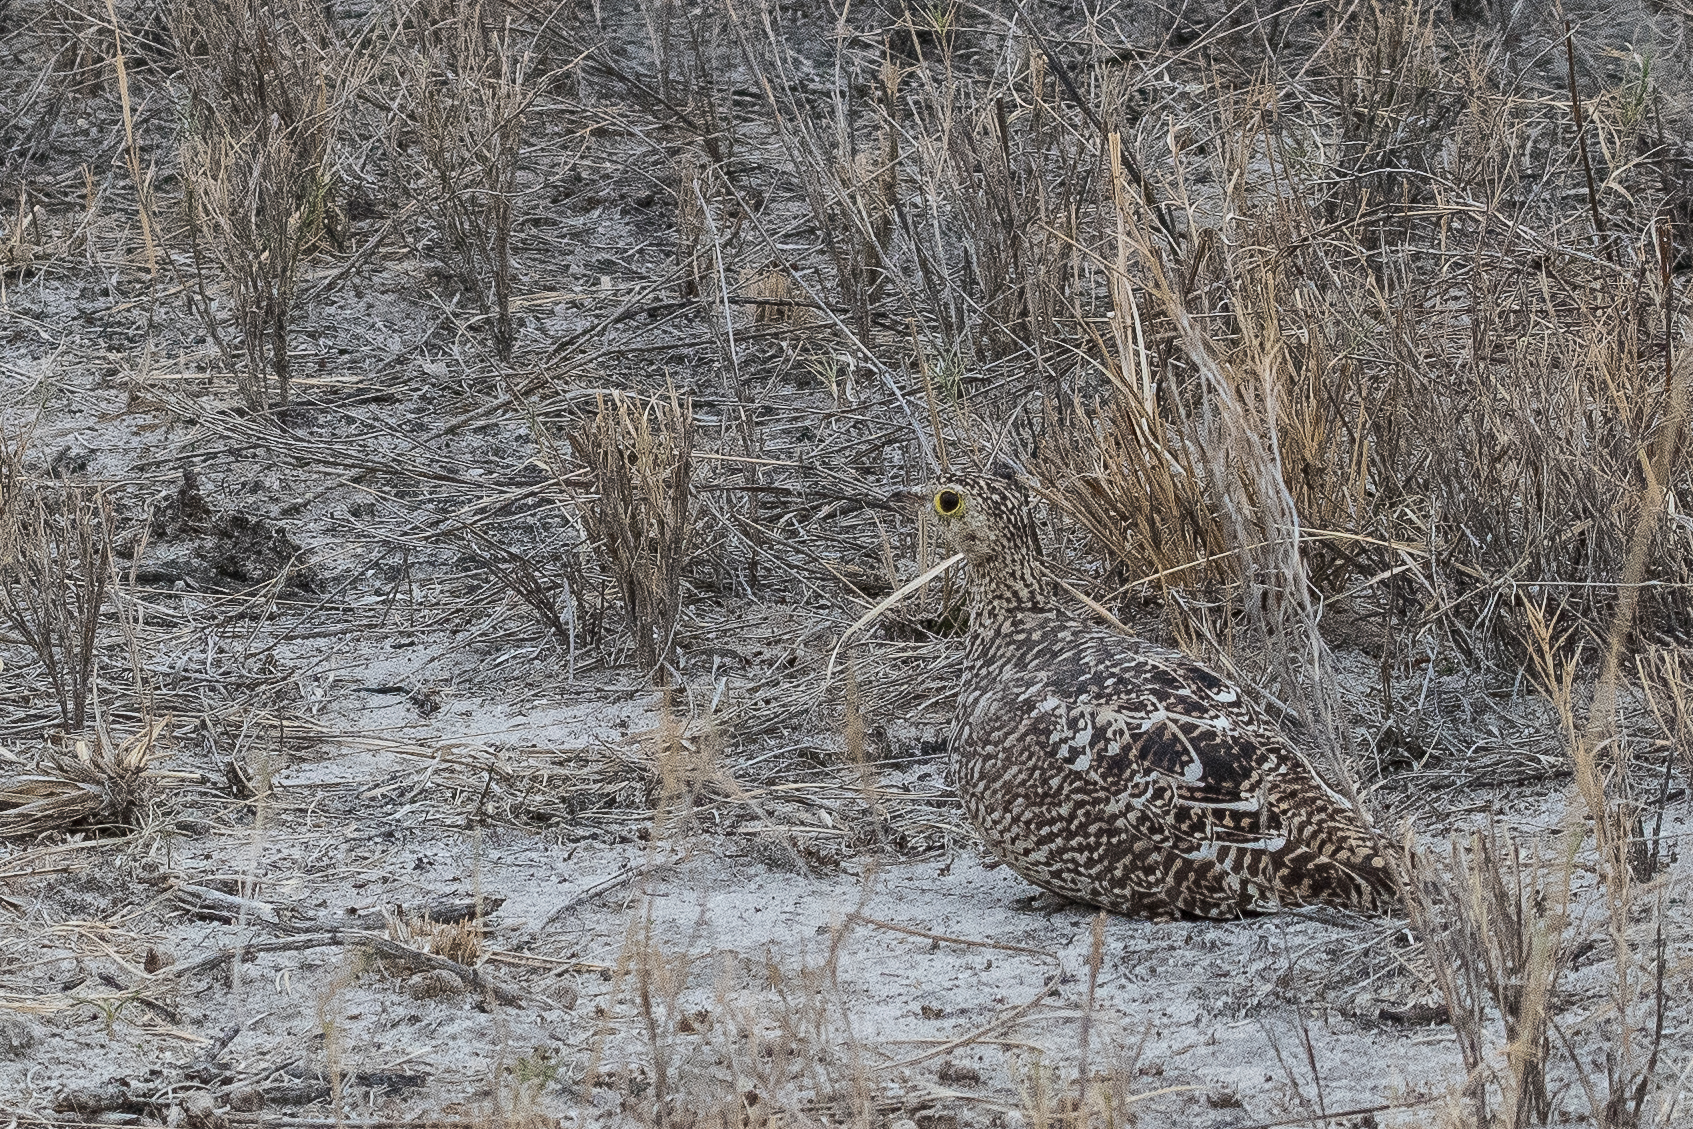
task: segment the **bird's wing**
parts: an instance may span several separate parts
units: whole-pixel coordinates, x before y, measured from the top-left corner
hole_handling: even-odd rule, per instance
[[[1305,768],[1233,686],[1193,662],[1088,641],[1039,672],[1012,679],[1024,712],[1024,733],[1038,743],[1044,737],[1055,760],[1071,770],[1087,774],[1112,796],[1107,809],[1134,823],[1136,830],[1185,853],[1213,844],[1278,851],[1285,843],[1283,821],[1268,800],[1270,780],[1287,770]]]

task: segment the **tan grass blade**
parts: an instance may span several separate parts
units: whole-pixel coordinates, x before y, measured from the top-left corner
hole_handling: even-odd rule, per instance
[[[879,603],[844,631],[832,651],[826,668],[824,684],[825,688],[829,685],[840,650],[852,635],[873,621],[882,613],[911,593],[964,559],[963,554],[954,554],[902,586]]]

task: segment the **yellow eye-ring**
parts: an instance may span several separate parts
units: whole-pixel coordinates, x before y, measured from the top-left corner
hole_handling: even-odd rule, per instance
[[[935,510],[941,515],[950,517],[959,515],[963,513],[965,504],[963,496],[958,491],[950,489],[943,489],[936,494],[934,501]]]

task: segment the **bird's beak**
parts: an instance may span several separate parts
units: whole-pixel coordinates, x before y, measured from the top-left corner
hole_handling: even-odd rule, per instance
[[[929,496],[926,492],[912,489],[903,489],[892,492],[888,497],[889,503],[895,506],[921,507],[928,502]]]

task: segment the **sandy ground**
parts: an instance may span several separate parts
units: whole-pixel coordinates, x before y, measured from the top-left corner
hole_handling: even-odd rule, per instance
[[[1401,926],[1312,913],[1228,924],[1106,921],[1097,972],[1091,974],[1093,915],[1043,902],[1003,867],[988,868],[961,827],[947,847],[907,861],[871,850],[822,868],[786,847],[826,828],[773,809],[714,835],[711,800],[622,812],[612,824],[529,830],[488,816],[491,776],[547,749],[578,760],[653,744],[665,709],[657,694],[632,686],[558,686],[543,668],[498,697],[462,687],[431,715],[385,687],[475,676],[474,664],[414,648],[385,656],[298,646],[295,661],[312,658],[317,695],[295,724],[312,732],[268,758],[269,789],[249,803],[176,797],[163,832],[115,845],[63,848],[31,865],[69,872],[9,886],[6,991],[22,1048],[0,1066],[0,1088],[16,1108],[41,1114],[107,1093],[112,1118],[171,1115],[196,1091],[214,1093],[220,1109],[327,1119],[336,1095],[349,1118],[556,1116],[577,1124],[650,1120],[660,1096],[671,1119],[735,1106],[821,1118],[869,1111],[874,1123],[1028,1125],[1077,1074],[1085,1039],[1093,1085],[1146,1123],[1237,1126],[1389,1105],[1334,1124],[1437,1125],[1450,1118],[1463,1071],[1449,1027],[1430,1023],[1434,1001]],[[508,1003],[346,943],[246,954],[235,967],[179,971],[241,944],[321,937],[340,926],[428,939],[428,926],[393,924],[427,904],[480,900],[487,906],[480,967],[513,995]],[[870,773],[880,803],[939,792],[945,762],[929,756]],[[248,921],[194,909],[192,888],[228,890],[248,899]],[[1603,954],[1588,954],[1563,980],[1573,1000],[1602,993]],[[1542,793],[1507,816],[1520,829],[1555,827],[1561,802]],[[1675,942],[1672,999],[1688,999],[1687,937]],[[1665,821],[1676,842],[1693,828],[1684,807]],[[1671,897],[1685,890],[1689,867],[1679,863]]]

